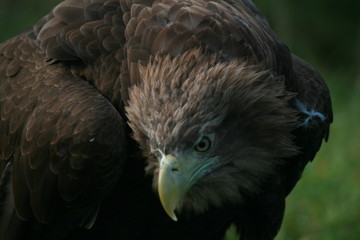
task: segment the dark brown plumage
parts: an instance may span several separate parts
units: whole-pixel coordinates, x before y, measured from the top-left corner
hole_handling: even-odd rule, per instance
[[[0,239],[223,239],[228,228],[233,224],[242,240],[273,239],[279,230],[284,212],[285,199],[299,179],[306,164],[313,159],[324,137],[327,141],[332,117],[331,102],[327,87],[319,74],[308,64],[289,52],[288,48],[278,40],[265,19],[251,1],[217,0],[160,1],[140,0],[65,0],[32,28],[0,45],[0,172]]]

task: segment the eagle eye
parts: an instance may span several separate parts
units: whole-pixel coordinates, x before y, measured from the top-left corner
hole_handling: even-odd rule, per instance
[[[206,152],[211,148],[212,144],[211,139],[207,136],[203,136],[200,140],[195,146],[195,151],[202,153]]]

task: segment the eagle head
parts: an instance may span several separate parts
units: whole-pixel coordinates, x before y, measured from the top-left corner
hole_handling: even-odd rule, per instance
[[[173,57],[165,53],[160,53],[153,57],[146,66],[139,67],[140,83],[130,88],[128,105],[126,109],[129,124],[133,131],[133,137],[140,145],[147,158],[146,172],[153,175],[153,187],[158,193],[164,209],[173,220],[177,219],[175,212],[191,211],[199,215],[211,207],[221,208],[227,204],[240,204],[245,196],[259,193],[267,179],[275,174],[277,167],[282,164],[284,159],[294,156],[298,151],[293,141],[292,131],[296,128],[298,116],[288,103],[295,95],[286,91],[283,78],[266,69],[263,64],[248,63],[244,58],[226,60],[221,54],[209,53],[202,49],[191,49],[178,56]]]

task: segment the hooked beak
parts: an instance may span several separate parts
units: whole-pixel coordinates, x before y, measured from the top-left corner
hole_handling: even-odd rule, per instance
[[[177,221],[177,218],[175,214],[175,210],[178,204],[183,196],[185,192],[181,170],[179,166],[179,160],[170,154],[169,155],[163,156],[160,163],[160,167],[158,183],[158,191],[161,203],[166,213],[175,221]]]
[[[215,162],[216,158],[207,159],[207,161],[203,161],[199,157],[189,154],[184,153],[178,158],[171,154],[163,155],[160,161],[160,166],[158,182],[158,192],[160,199],[162,205],[165,211],[170,217],[172,220],[177,221],[177,217],[175,211],[179,206],[183,198],[190,188],[203,176],[211,169]]]

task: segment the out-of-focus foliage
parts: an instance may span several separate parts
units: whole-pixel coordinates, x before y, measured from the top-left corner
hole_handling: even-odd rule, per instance
[[[360,235],[360,145],[360,29],[360,0],[350,0],[253,0],[268,19],[273,29],[290,48],[293,52],[311,63],[319,70],[329,85],[332,97],[334,110],[334,124],[332,125],[329,142],[324,144],[313,163],[309,164],[305,170],[303,177],[288,198],[284,223],[277,239],[282,240],[336,240],[340,239],[357,240]],[[61,0],[0,0],[0,42],[11,37],[31,26]]]
[[[271,25],[275,31],[280,37],[296,54],[321,67],[329,71],[344,71],[348,76],[352,78],[360,73],[360,1],[356,0],[344,0],[340,1],[336,0],[279,0],[275,1],[267,0],[253,0],[261,10],[267,17]]]
[[[360,189],[359,185],[360,179],[360,56],[360,0],[345,0],[341,1],[333,0],[280,0],[276,1],[262,0],[253,0],[267,17],[272,27],[282,40],[287,43],[291,50],[314,65],[321,73],[328,84],[332,96],[334,115],[334,122],[331,127],[329,143],[324,143],[313,163],[309,164],[304,171],[303,177],[288,198],[286,211],[283,225],[277,240],[336,240],[340,239],[355,240],[360,237]]]
[[[324,143],[321,149],[313,162],[306,167],[302,178],[288,198],[284,222],[278,238],[278,240],[337,240],[342,239],[351,240],[355,240],[359,239],[360,233],[360,189],[359,185],[360,179],[360,110],[359,106],[360,100],[360,80],[346,79],[346,74],[331,75],[325,72],[324,74],[330,88],[332,95],[334,115],[335,119],[331,127],[330,138],[328,143]]]
[[[62,0],[0,0],[0,41],[3,41],[25,30],[33,25],[42,17],[49,12],[52,8],[58,4]]]
[[[314,162],[308,165],[304,172],[303,177],[288,198],[286,212],[282,228],[277,239],[282,240],[336,240],[340,239],[355,240],[360,237],[360,189],[358,185],[360,181],[360,71],[360,0],[345,0],[341,1],[333,0],[280,0],[276,1],[262,0],[253,0],[267,17],[272,27],[282,40],[287,43],[291,50],[314,65],[321,73],[327,82],[332,96],[334,115],[334,122],[331,127],[329,143],[324,143]]]

